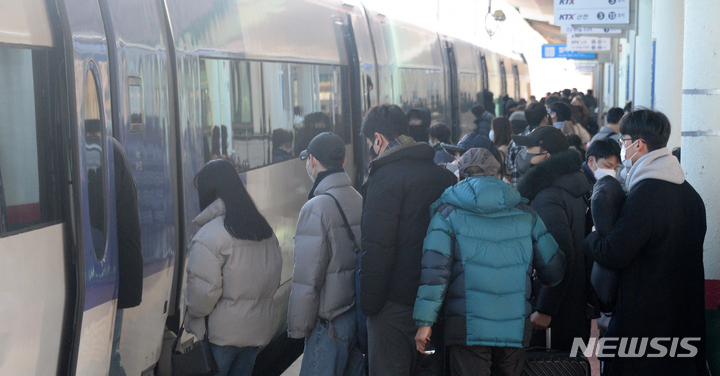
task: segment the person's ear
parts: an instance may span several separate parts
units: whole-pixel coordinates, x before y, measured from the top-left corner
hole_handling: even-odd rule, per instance
[[[345,158],[342,165],[344,167],[347,161],[347,158]]]
[[[376,132],[374,135],[375,139],[375,140],[374,144],[379,147],[381,147],[382,146],[383,138],[381,134]]]
[[[591,157],[588,157],[587,162],[588,168],[589,166],[591,170],[595,167],[596,163],[594,156],[590,156]]]

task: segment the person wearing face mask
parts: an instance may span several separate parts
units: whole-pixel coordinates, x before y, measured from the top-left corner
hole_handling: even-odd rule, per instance
[[[568,140],[558,128],[548,126],[538,128],[527,136],[513,136],[514,143],[525,147],[524,152],[517,157],[518,168],[527,170],[518,183],[518,190],[522,196],[530,201],[530,205],[541,218],[565,255],[566,259],[565,277],[561,283],[553,287],[543,286],[539,288],[536,305],[530,318],[534,329],[530,346],[545,346],[546,327],[553,328],[551,347],[558,350],[569,351],[575,338],[589,339],[591,321],[586,315],[588,295],[585,258],[582,246],[585,235],[586,212],[588,207],[586,199],[591,187],[582,170],[582,160],[577,152],[569,148]]]
[[[707,228],[705,206],[701,197],[685,179],[681,165],[666,146],[672,129],[670,123],[663,113],[641,108],[626,115],[620,123],[622,164],[629,170],[626,182],[628,193],[617,220],[607,233],[601,235],[596,232],[590,233],[583,244],[596,262],[606,268],[617,271],[620,293],[606,333],[606,337],[659,338],[697,338],[691,343],[697,351],[689,356],[687,351],[683,351],[684,357],[658,356],[657,352],[647,353],[639,357],[613,357],[607,369],[613,375],[708,375],[706,360],[705,295],[703,257],[703,246]]]
[[[529,135],[534,130],[538,127],[547,125],[549,120],[546,107],[539,103],[531,103],[525,110],[525,117],[528,125],[520,135],[525,136]],[[510,142],[505,160],[505,164],[510,177],[511,183],[515,188],[520,177],[526,170],[524,169],[520,171],[516,163],[516,157],[521,153],[524,148],[514,142]]]
[[[360,225],[362,209],[362,197],[352,186],[350,178],[343,169],[346,160],[344,141],[338,136],[329,132],[323,132],[313,138],[306,149],[300,153],[300,159],[305,161],[306,170],[313,185],[308,195],[308,201],[300,211],[295,235],[293,276],[288,308],[288,337],[305,339],[305,350],[299,375],[365,375],[362,354],[358,346],[355,273],[358,256],[356,251],[360,237]],[[344,222],[353,232],[352,240]]]
[[[413,373],[418,362],[419,355],[415,348],[415,322],[412,317],[415,298],[419,285],[423,242],[430,220],[430,205],[437,200],[446,188],[455,184],[457,180],[453,174],[432,161],[436,152],[427,143],[414,141],[408,135],[408,118],[399,106],[386,104],[372,107],[365,116],[361,132],[368,144],[378,156],[371,162],[368,177],[362,188],[363,202],[360,283],[360,305],[363,313],[367,315],[369,375],[409,375]]]
[[[611,176],[615,178],[618,169],[620,165],[620,148],[617,142],[609,138],[597,140],[593,142],[586,152],[586,160],[583,164],[583,169],[589,182],[594,185],[596,181],[605,176]]]
[[[445,150],[442,146],[444,144],[450,144],[450,138],[452,134],[448,126],[442,123],[436,123],[428,128],[428,143],[435,149],[434,163],[439,164],[450,163],[454,161],[454,157]]]

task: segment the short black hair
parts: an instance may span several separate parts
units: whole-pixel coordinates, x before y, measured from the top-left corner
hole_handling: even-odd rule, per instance
[[[471,108],[471,111],[476,118],[477,118],[481,117],[486,110],[485,109],[481,104],[477,104]]]
[[[592,142],[586,153],[586,161],[591,156],[595,157],[595,161],[602,159],[607,159],[614,156],[620,161],[620,147],[618,143],[614,139],[610,138],[603,138]]]
[[[547,118],[547,110],[543,104],[537,103],[530,103],[524,111],[526,121],[527,121],[528,125],[532,126],[536,126],[540,124],[544,118]]]
[[[392,104],[383,104],[374,106],[368,110],[363,121],[361,132],[362,135],[369,139],[373,139],[375,133],[379,133],[390,141],[401,135],[407,135],[409,126],[408,118],[404,111],[399,106]]]
[[[552,95],[548,97],[547,98],[545,101],[545,105],[549,107],[555,103],[560,102],[560,98],[556,96]]]
[[[623,118],[620,124],[620,131],[622,135],[627,135],[631,136],[632,140],[642,139],[647,146],[649,151],[653,151],[667,146],[671,130],[671,125],[668,118],[661,112],[643,108],[631,112]]]
[[[562,91],[562,95],[568,97],[566,96],[570,96],[572,92],[570,89],[565,89]]]
[[[429,127],[428,131],[428,135],[439,140],[440,142],[445,143],[450,143],[450,138],[452,134],[451,131],[447,125],[443,123],[437,123]]]
[[[559,101],[559,102],[554,103],[549,107],[550,111],[555,112],[557,116],[557,122],[571,121],[572,117],[572,111],[571,107],[567,104],[563,102]]]
[[[607,122],[611,124],[615,124],[619,123],[622,118],[625,114],[624,110],[618,107],[614,107],[610,109],[609,109],[607,113]]]

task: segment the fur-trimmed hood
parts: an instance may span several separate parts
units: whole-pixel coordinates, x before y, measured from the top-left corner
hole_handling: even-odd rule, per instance
[[[524,175],[519,180],[517,189],[523,197],[532,201],[540,191],[551,186],[555,186],[565,190],[575,197],[579,197],[590,192],[592,187],[582,172],[582,161],[578,153],[571,149],[566,151],[554,154],[549,158],[532,168]]]

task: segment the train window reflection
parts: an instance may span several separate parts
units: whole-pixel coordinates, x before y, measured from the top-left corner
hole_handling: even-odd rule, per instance
[[[45,143],[47,136],[45,129],[50,127],[49,116],[51,112],[47,93],[48,77],[47,52],[12,48],[0,47],[0,85],[3,89],[0,93],[0,159],[0,234],[19,231],[56,219],[57,200],[52,198],[50,192],[55,192],[53,185],[48,179],[53,172],[47,168],[47,162],[54,156],[50,145]]]
[[[223,157],[230,160],[240,172],[297,157],[315,135],[325,131],[333,131],[349,142],[350,134],[349,118],[343,115],[347,113],[349,97],[343,90],[347,90],[347,69],[341,66],[204,59],[201,64],[202,117],[205,161]]]
[[[441,71],[418,69],[410,69],[400,68],[399,74],[400,79],[398,97],[396,103],[399,103],[401,107],[406,112],[413,108],[417,108],[430,110],[433,121],[445,122],[444,115],[444,105],[442,97],[443,79],[443,75]]]
[[[105,253],[106,223],[105,201],[104,156],[104,129],[101,119],[102,119],[96,79],[92,70],[88,70],[85,82],[83,107],[84,109],[85,157],[89,213],[93,247],[98,260],[103,260]]]
[[[480,103],[481,91],[482,88],[481,75],[461,72],[458,77],[459,85],[459,94],[460,126],[460,134],[458,139],[460,139],[467,134],[475,131],[476,127],[475,121],[475,117],[471,111],[473,107]]]
[[[128,88],[130,112],[131,133],[141,133],[145,131],[144,122],[143,100],[142,91],[142,81],[140,77],[128,77]]]

